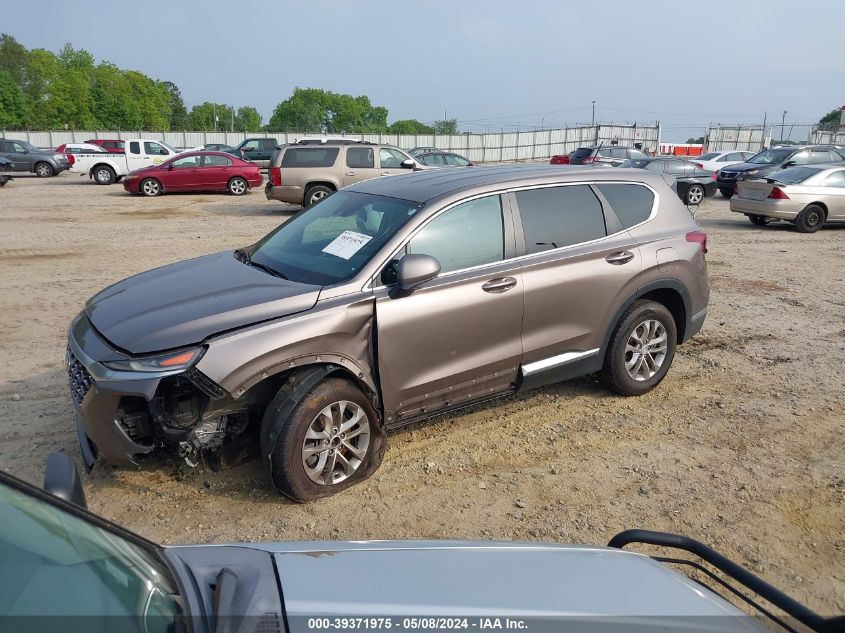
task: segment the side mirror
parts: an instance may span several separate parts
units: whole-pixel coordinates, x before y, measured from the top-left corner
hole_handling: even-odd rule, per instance
[[[794,161],[787,161],[787,162],[783,164],[783,168],[786,168],[791,167],[796,165],[796,162]]]
[[[65,453],[53,452],[48,457],[46,467],[43,487],[46,492],[84,509],[88,508],[80,476],[73,459]]]
[[[246,147],[242,148],[242,151],[246,152],[250,152],[254,151],[255,148],[253,147]]]
[[[429,255],[419,254],[406,254],[397,262],[396,267],[397,282],[400,289],[404,291],[409,291],[426,282],[437,277],[440,272],[441,267],[437,259]]]
[[[402,168],[411,169],[413,169],[416,165],[415,161],[412,159],[405,159],[400,164]]]

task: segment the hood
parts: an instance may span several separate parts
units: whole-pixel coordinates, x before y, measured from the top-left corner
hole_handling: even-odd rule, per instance
[[[267,544],[256,546],[274,554],[288,618],[323,616],[380,616],[423,615],[579,617],[596,615],[633,617],[665,616],[672,617],[741,615],[739,610],[697,583],[646,556],[616,549],[578,546],[522,543],[413,541],[408,542],[289,543]],[[327,594],[326,579],[351,579]],[[733,618],[720,618],[732,631],[745,628]],[[701,627],[712,627],[714,618],[702,618]]]
[[[308,310],[315,305],[321,286],[301,284],[274,277],[239,261],[228,251],[176,263],[139,274],[112,285],[91,298],[86,305],[86,312],[95,329],[114,346],[134,354],[143,354],[176,348],[198,343],[214,334],[258,322]]]
[[[151,165],[144,167],[137,168],[128,172],[127,176],[134,176],[139,174],[152,172],[161,170],[161,164],[157,165]]]
[[[719,171],[734,173],[740,173],[750,171],[755,169],[761,172],[766,173],[779,169],[779,165],[775,164],[766,165],[762,164],[738,163],[740,164],[734,164],[723,168]]]

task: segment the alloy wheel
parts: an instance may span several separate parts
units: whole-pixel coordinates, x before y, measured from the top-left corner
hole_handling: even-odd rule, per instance
[[[315,416],[306,433],[302,448],[302,461],[305,472],[311,481],[320,485],[330,485],[337,484],[347,479],[356,472],[367,455],[370,441],[370,422],[363,408],[354,402],[343,400],[326,406]]]
[[[149,196],[154,196],[158,194],[160,190],[160,185],[156,181],[152,180],[147,180],[142,185],[144,193]]]
[[[698,185],[694,185],[689,188],[687,195],[688,204],[695,205],[699,204],[702,200],[704,196],[704,191],[702,187]]]
[[[243,180],[239,179],[234,179],[229,186],[230,192],[235,195],[239,195],[243,194],[246,190],[246,184]]]
[[[625,368],[629,376],[636,381],[641,382],[651,379],[660,369],[666,357],[668,340],[666,330],[661,321],[650,319],[642,322],[633,329],[626,344],[625,351]]]

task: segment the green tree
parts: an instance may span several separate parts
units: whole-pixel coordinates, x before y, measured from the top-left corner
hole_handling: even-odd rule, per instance
[[[704,138],[702,135],[701,137],[695,138],[690,137],[687,141],[687,144],[703,144],[704,142]]]
[[[111,63],[103,62],[96,67],[93,73],[94,81],[91,89],[92,103],[92,111],[96,114],[97,127],[103,129],[139,129],[141,125],[141,117],[138,104],[132,96],[130,85],[121,69]]]
[[[167,92],[169,96],[170,114],[170,119],[169,126],[171,130],[186,130],[190,125],[190,118],[179,88],[173,83],[169,81],[163,81],[159,83]]]
[[[238,109],[235,118],[235,129],[241,131],[257,131],[261,129],[262,123],[262,118],[257,109],[251,106],[245,106]]]
[[[373,133],[387,131],[387,109],[380,106],[373,106],[368,97],[339,94],[319,89],[309,88],[296,88],[292,96],[276,106],[266,128],[272,131],[325,132],[330,133]]]
[[[434,134],[434,128],[414,119],[407,119],[405,120],[398,120],[388,126],[387,131],[392,134],[402,134],[406,135],[423,134]]]
[[[84,70],[91,70],[94,66],[94,57],[88,52],[83,49],[74,49],[70,43],[66,43],[57,56],[61,63],[68,68],[74,68]]]
[[[0,128],[11,128],[15,129],[24,127],[26,124],[26,113],[27,115],[26,101],[23,92],[10,73],[5,70],[0,70]]]
[[[205,102],[201,104],[193,107],[190,113],[191,127],[196,130],[226,130],[230,129],[233,115],[233,107],[223,104],[217,104],[210,102]],[[215,115],[218,119],[215,125]]]
[[[137,102],[140,119],[139,128],[145,130],[164,130],[169,129],[171,111],[170,106],[170,94],[160,83],[137,71],[124,71],[124,76],[129,85],[131,97]]]
[[[435,133],[438,134],[449,135],[458,134],[458,127],[456,119],[445,119],[447,120],[435,121],[433,125]]]
[[[4,70],[11,76],[13,81],[19,86],[23,86],[26,82],[27,78],[26,73],[27,68],[28,52],[26,48],[15,40],[15,38],[7,34],[0,34],[0,70]]]
[[[49,86],[60,73],[60,65],[55,55],[49,51],[42,49],[34,49],[28,52],[26,67],[26,79],[22,87],[27,103],[28,118],[27,125],[35,129],[47,129],[53,121],[49,117],[47,102],[49,97]]]
[[[819,125],[826,129],[835,129],[839,127],[841,120],[841,110],[837,108],[824,115],[819,121]]]

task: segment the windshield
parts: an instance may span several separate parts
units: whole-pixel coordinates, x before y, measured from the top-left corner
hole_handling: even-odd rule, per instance
[[[162,141],[159,141],[160,146],[161,145],[167,149],[172,153],[177,153],[177,151],[173,147]]]
[[[698,156],[697,159],[703,161],[707,161],[712,160],[719,157],[720,156],[720,152],[711,152]]]
[[[397,231],[409,221],[422,207],[421,203],[363,193],[341,191],[332,195],[283,225],[260,241],[250,255],[252,261],[270,268],[296,282],[320,285],[339,283],[351,278],[360,271]]]
[[[574,158],[582,158],[591,155],[593,150],[590,148],[578,148],[570,155]]]
[[[0,614],[5,617],[114,616],[110,629],[154,632],[171,630],[182,614],[177,587],[167,566],[153,553],[140,545],[36,497],[2,483],[0,487],[0,575],[7,589],[0,593]]]
[[[802,166],[803,167],[791,167],[784,170],[778,171],[770,175],[769,178],[773,179],[785,184],[795,184],[803,182],[820,171],[818,168]]]
[[[745,162],[752,164],[777,164],[785,160],[792,152],[792,150],[784,149],[779,150],[767,150],[760,153]]]

